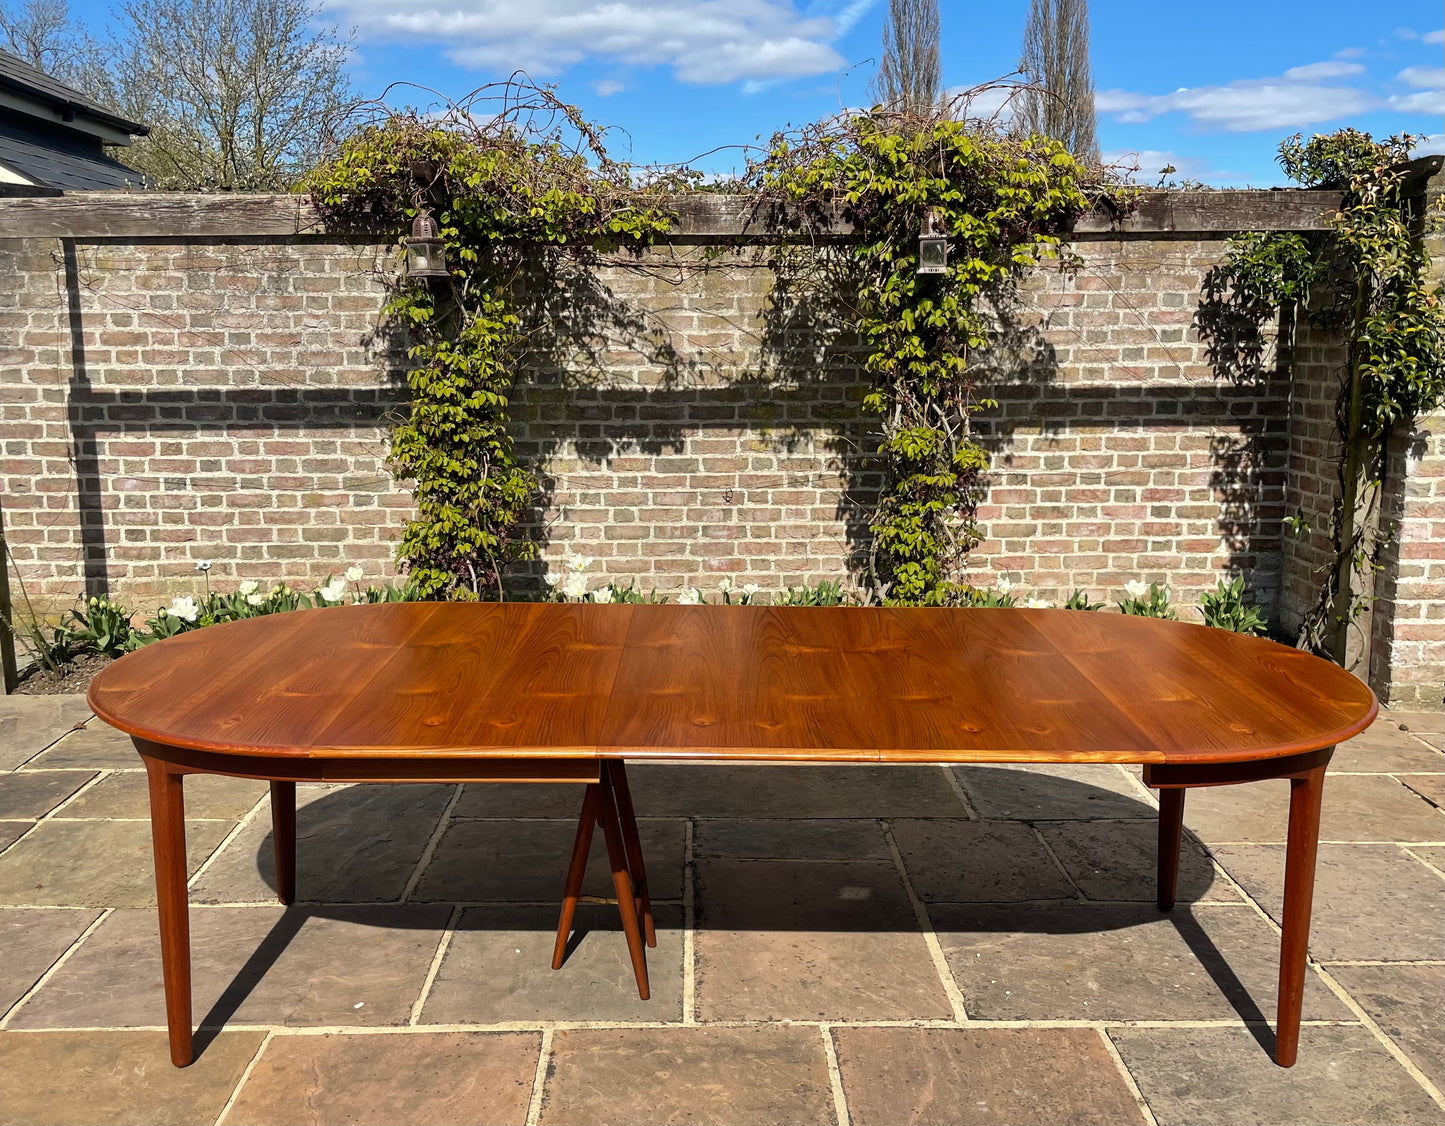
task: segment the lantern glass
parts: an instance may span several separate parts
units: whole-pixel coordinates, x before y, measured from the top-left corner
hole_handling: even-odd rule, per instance
[[[421,211],[413,221],[410,237],[405,240],[407,275],[414,278],[437,278],[449,276],[443,242],[439,236],[436,223],[427,212]]]
[[[926,232],[919,238],[919,256],[917,273],[922,274],[942,274],[947,272],[947,240],[945,236]]]
[[[422,238],[408,240],[406,244],[407,264],[407,272],[410,277],[439,277],[447,275],[445,256],[443,245],[439,239]]]

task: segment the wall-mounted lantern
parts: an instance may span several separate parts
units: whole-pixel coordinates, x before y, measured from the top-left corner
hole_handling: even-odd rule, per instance
[[[413,222],[410,236],[405,241],[407,272],[408,278],[444,278],[450,276],[447,266],[444,244],[440,237],[435,220],[425,212],[420,212]]]
[[[934,209],[930,207],[924,214],[922,229],[919,239],[918,274],[943,274],[947,272],[947,238]]]

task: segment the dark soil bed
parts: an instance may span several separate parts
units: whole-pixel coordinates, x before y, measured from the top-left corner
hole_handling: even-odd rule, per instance
[[[62,665],[58,673],[38,664],[22,672],[16,694],[49,694],[84,693],[95,675],[112,662],[112,658],[96,654],[83,654],[75,657]]]

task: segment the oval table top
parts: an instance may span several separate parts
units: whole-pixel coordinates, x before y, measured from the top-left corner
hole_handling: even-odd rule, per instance
[[[88,702],[101,720],[160,745],[216,752],[311,757],[606,757],[852,761],[1217,763],[1273,758],[1335,745],[1367,727],[1379,709],[1371,689],[1337,665],[1274,642],[1187,623],[1068,610],[555,604],[551,603],[414,603],[336,607],[267,616],[195,630],[126,655],[97,675]]]

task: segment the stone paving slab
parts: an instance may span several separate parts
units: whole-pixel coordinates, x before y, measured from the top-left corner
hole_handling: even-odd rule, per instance
[[[1373,841],[1434,842],[1445,839],[1445,813],[1391,776],[1326,775],[1321,822],[1321,841]],[[1230,842],[1283,843],[1288,837],[1289,780],[1273,779],[1249,784],[1193,789],[1185,800],[1185,824],[1207,844]]]
[[[150,822],[148,779],[144,772],[125,771],[108,774],[57,814],[58,819],[136,819]],[[188,819],[239,820],[269,791],[265,781],[212,775],[188,776],[183,785],[185,810]],[[52,772],[78,778],[73,771]],[[33,777],[28,771],[14,777]]]
[[[880,822],[860,819],[748,820],[702,820],[696,823],[693,852],[697,858],[764,859],[889,860],[891,854]]]
[[[1318,960],[1439,960],[1442,955],[1442,922],[1445,918],[1445,881],[1392,845],[1321,845],[1318,854],[1309,948]],[[1281,917],[1285,850],[1283,846],[1230,845],[1216,850],[1219,861],[1278,923]]]
[[[541,1038],[537,1032],[446,1032],[442,1033],[353,1035],[277,1035],[268,1042],[225,1119],[227,1126],[322,1126],[342,1122],[360,1126],[503,1126],[526,1119]]]
[[[989,1019],[1205,1020],[1226,1018],[1273,1019],[1277,997],[1278,936],[1248,905],[1180,908],[1164,917],[1151,905],[1123,906],[1084,904],[1060,906],[1021,904],[1004,906],[935,905],[930,910],[940,943],[971,1017]],[[1351,1012],[1313,975],[1307,980],[1304,1010],[1305,1019],[1351,1019]]]
[[[1040,838],[1028,824],[1008,821],[963,822],[898,820],[891,822],[892,831],[916,894],[925,901],[986,902],[1075,899],[1077,890],[1059,870]]]
[[[29,760],[60,738],[70,729],[91,717],[91,713],[83,695],[59,694],[48,696],[13,695],[0,696],[0,771],[12,770]]]
[[[1384,965],[1354,966],[1341,965],[1328,967],[1330,973],[1401,1048],[1439,1089],[1445,1090],[1445,965]]]
[[[1368,1124],[1438,1126],[1443,1112],[1366,1028],[1356,1025],[1303,1027],[1297,1064],[1288,1070],[1276,1066],[1249,1030],[1238,1028],[1118,1028],[1109,1032],[1160,1126],[1276,1126],[1285,1122],[1361,1126]]]
[[[530,1105],[546,1121],[835,1121],[828,1048],[851,1121],[1137,1121],[1138,1111],[1108,1037],[1117,1038],[1159,1121],[1440,1121],[1441,1108],[1386,1047],[1388,1042],[1441,1084],[1445,846],[1430,844],[1325,846],[1316,905],[1315,955],[1401,963],[1323,967],[1384,1032],[1373,1032],[1311,972],[1305,1017],[1339,1023],[1306,1027],[1297,1069],[1282,1073],[1269,1058],[1278,936],[1191,840],[1184,849],[1180,907],[1166,920],[1153,909],[1155,809],[1130,772],[1113,767],[696,766],[635,762],[629,770],[659,905],[659,947],[649,953],[654,1000],[638,1001],[614,905],[585,903],[564,969],[549,970],[558,896],[582,789],[575,786],[301,786],[300,895],[325,902],[286,913],[276,905],[264,785],[211,778],[187,782],[191,827],[192,869],[240,817],[240,831],[193,882],[197,1016],[233,1029],[202,1032],[198,1064],[175,1072],[155,1027],[163,1020],[155,922],[151,892],[144,778],[130,739],[95,720],[78,732],[71,721],[33,736],[47,749],[0,773],[0,793],[20,795],[25,813],[0,821],[0,888],[55,897],[60,907],[0,907],[0,1013],[55,968],[0,1032],[0,1120],[49,1121],[212,1121],[235,1091],[227,1121],[524,1121]],[[1350,833],[1437,823],[1442,755],[1389,714],[1336,755],[1336,766],[1400,772],[1328,783]],[[1249,844],[1218,846],[1219,862],[1275,912],[1283,848]],[[1246,787],[1190,794],[1191,812],[1224,793],[1237,820],[1253,816]],[[960,987],[975,1023],[953,1024],[946,984]],[[534,905],[470,906],[469,896],[538,895]],[[599,842],[587,890],[610,895]],[[885,828],[926,907],[914,912]],[[89,1084],[76,1094],[53,1081],[76,1065]],[[26,705],[66,719],[84,700]],[[947,952],[945,979],[930,952],[930,929]],[[437,902],[356,907],[409,894]],[[59,806],[51,798],[111,772]],[[931,1027],[876,1025],[920,1017]],[[1020,901],[968,903],[986,894]]]
[[[1415,737],[1423,740],[1438,750],[1445,749],[1445,712],[1438,709],[1431,711],[1391,711],[1388,716],[1391,722]]]
[[[926,1126],[988,1126],[1024,1123],[1112,1126],[1145,1122],[1139,1106],[1098,1031],[1092,1029],[840,1027],[833,1031],[844,1092],[854,1126],[890,1126],[903,1122]]]
[[[560,971],[550,967],[559,913],[557,907],[491,906],[467,909],[462,913],[421,1016],[429,1023],[460,1024],[540,1020],[607,1021],[674,1021],[682,1019],[683,947],[680,910],[667,907],[654,908],[658,946],[647,951],[651,1000],[640,1000],[615,905],[581,904],[575,921],[571,951]]]
[[[1343,771],[1385,773],[1408,772],[1438,772],[1445,769],[1445,755],[1418,738],[1391,725],[1387,727],[1378,722],[1363,734],[1337,747],[1329,767],[1331,774]]]
[[[297,897],[300,902],[386,902],[401,897],[452,795],[451,785],[373,785],[301,785],[297,787]],[[223,850],[192,889],[193,903],[275,903],[275,869],[269,802]]]
[[[35,826],[33,821],[7,821],[0,821],[0,852]]]
[[[0,905],[134,907],[155,904],[150,825],[144,821],[73,821],[47,820],[0,854]],[[233,827],[229,821],[187,821],[188,871],[194,873]]]
[[[1023,819],[1027,820],[1152,817],[1157,813],[1134,784],[1112,764],[1018,764],[1006,766],[957,766],[951,767],[974,807],[983,818]]]
[[[654,817],[827,819],[831,818],[964,817],[967,813],[942,768],[935,766],[809,765],[752,764],[730,765],[641,763],[628,766],[628,778],[638,819]]]
[[[36,820],[52,810],[97,776],[93,773],[70,771],[33,771],[0,775],[0,818]]]
[[[450,823],[414,896],[419,900],[510,902],[559,902],[576,834],[575,821],[547,820],[525,821],[467,820]],[[686,826],[682,820],[647,820],[637,823],[651,897],[661,900],[681,900]],[[595,830],[582,894],[611,897],[614,893],[603,832]]]
[[[1422,797],[1438,808],[1445,808],[1445,775],[1417,775],[1400,775],[1400,781]]]
[[[1062,821],[1042,822],[1036,827],[1073,882],[1089,900],[1155,902],[1157,895],[1157,821],[1131,820]],[[1240,894],[1219,874],[1203,850],[1186,835],[1181,848],[1176,902],[1240,902]]]
[[[140,1031],[31,1032],[0,1031],[0,1123],[33,1126],[56,1123],[117,1124],[143,1123],[164,1126],[214,1122],[263,1040],[264,1033],[248,1031],[223,1032],[192,1065],[182,1070],[170,1066],[165,1033]]]
[[[697,863],[698,931],[696,936],[699,1019],[710,1020],[818,1020],[946,1018],[953,1013],[894,865],[877,862],[706,860]]]
[[[336,909],[328,914],[264,907],[192,909],[191,916],[193,1011],[198,1027],[214,1008],[229,1022],[299,1026],[405,1024],[420,993],[448,915],[447,908],[432,906],[380,906]],[[114,912],[10,1020],[10,1028],[124,1027],[165,1025],[165,1017],[158,935],[154,911],[122,910]]]
[[[1406,853],[1433,865],[1437,872],[1445,872],[1445,846],[1420,846],[1416,845],[1405,849]]]
[[[583,804],[585,785],[565,783],[537,784],[493,783],[465,783],[453,814],[456,819],[521,818],[563,819],[575,821]],[[629,778],[635,770],[646,768],[635,766],[629,770]]]
[[[563,1030],[554,1035],[551,1070],[539,1121],[547,1126],[585,1125],[605,1122],[716,1124],[743,1126],[777,1123],[822,1123],[835,1121],[824,1045],[818,1029],[763,1026],[747,1028],[648,1028]]]
[[[102,913],[96,910],[0,908],[0,994],[0,1018],[6,1013]]]
[[[83,729],[66,734],[26,766],[41,769],[144,770],[143,763],[129,736],[93,717]]]

